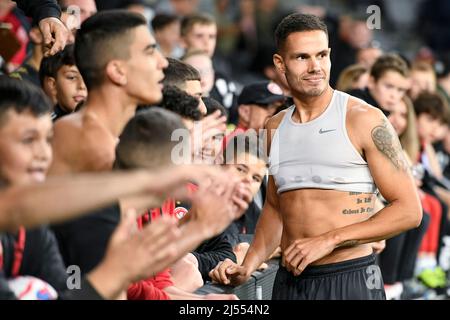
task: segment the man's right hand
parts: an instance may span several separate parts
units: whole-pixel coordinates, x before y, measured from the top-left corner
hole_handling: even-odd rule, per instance
[[[209,275],[212,280],[217,283],[227,285],[238,286],[248,281],[250,275],[246,267],[239,265],[235,263],[230,259],[226,259],[223,261],[219,262],[217,266],[212,270],[210,271]]]

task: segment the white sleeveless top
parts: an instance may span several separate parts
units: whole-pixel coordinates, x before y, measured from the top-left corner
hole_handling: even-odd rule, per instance
[[[331,101],[328,107],[318,118],[306,123],[296,123],[291,119],[295,108],[295,104],[288,109],[273,137],[269,157],[269,171],[274,177],[278,193],[299,189],[313,188],[355,192],[372,193],[376,192],[376,187],[366,162],[352,144],[348,136],[346,126],[346,118],[348,94],[335,90]]]

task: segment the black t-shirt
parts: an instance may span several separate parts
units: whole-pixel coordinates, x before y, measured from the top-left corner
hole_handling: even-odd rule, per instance
[[[106,251],[109,240],[120,221],[120,209],[118,203],[116,205],[99,210],[80,218],[64,223],[52,226],[56,236],[62,256],[66,265],[76,265],[80,267],[82,274],[86,274],[96,267],[102,260]]]
[[[53,122],[55,122],[62,117],[66,116],[67,115],[71,114],[71,112],[68,112],[61,108],[61,107],[58,103],[54,108],[53,113],[52,111],[51,118]]]
[[[60,292],[66,289],[66,284],[67,276],[65,266],[58,250],[58,246],[55,237],[49,228],[45,227],[38,228],[26,231],[23,255],[20,265],[18,275],[23,276],[32,276],[42,280],[50,284],[56,291]],[[3,270],[6,278],[10,278],[13,276],[12,272],[13,264],[17,257],[15,255],[15,247],[18,242],[18,236],[14,233],[4,233],[1,238],[3,250]]]

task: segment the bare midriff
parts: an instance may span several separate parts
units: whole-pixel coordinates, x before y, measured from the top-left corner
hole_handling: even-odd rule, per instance
[[[280,212],[283,222],[283,231],[281,243],[282,252],[297,239],[319,236],[331,231],[369,219],[374,213],[375,194],[369,193],[346,192],[333,190],[313,189],[303,189],[284,192],[279,195]],[[366,256],[372,254],[372,247],[368,244],[356,245],[358,246],[336,248],[332,253],[313,263],[310,265],[320,265],[334,263]]]

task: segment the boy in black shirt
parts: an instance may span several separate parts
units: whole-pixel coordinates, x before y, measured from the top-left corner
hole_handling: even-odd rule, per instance
[[[64,50],[55,55],[42,59],[41,66],[39,71],[40,81],[45,92],[56,104],[52,116],[52,120],[55,121],[62,117],[75,111],[78,105],[82,104],[87,97],[87,90],[82,77],[75,63],[74,50],[74,45],[67,45]]]

